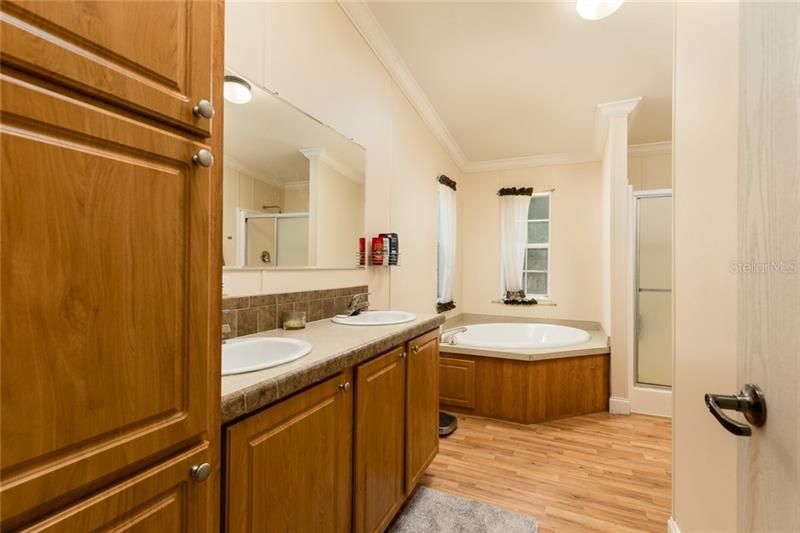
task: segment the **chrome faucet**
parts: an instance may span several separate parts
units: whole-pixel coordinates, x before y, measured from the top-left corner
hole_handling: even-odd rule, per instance
[[[456,345],[455,338],[458,333],[462,333],[467,331],[467,327],[460,327],[456,328],[453,328],[446,331],[441,334],[440,338],[440,342],[445,343],[451,345]],[[445,336],[449,334],[449,340],[445,341]]]
[[[347,316],[355,316],[369,308],[369,302],[367,297],[371,294],[367,292],[368,293],[360,293],[352,295],[351,300],[346,309],[344,314]]]
[[[225,344],[226,340],[224,337],[226,334],[230,334],[231,332],[231,328],[229,324],[225,323],[224,322],[221,326],[221,332],[223,337],[222,342],[222,344]]]

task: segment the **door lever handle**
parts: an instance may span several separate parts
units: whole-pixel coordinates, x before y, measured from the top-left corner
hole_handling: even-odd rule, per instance
[[[718,420],[721,425],[731,433],[738,436],[750,436],[752,432],[751,426],[734,419],[725,414],[722,410],[735,410],[743,413],[748,422],[754,426],[761,426],[765,423],[767,414],[765,397],[762,390],[756,384],[745,384],[739,394],[734,396],[729,395],[705,394],[705,403],[712,415]]]

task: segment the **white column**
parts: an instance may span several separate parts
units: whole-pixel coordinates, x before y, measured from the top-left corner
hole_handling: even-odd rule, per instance
[[[604,221],[604,248],[603,282],[609,289],[604,293],[603,326],[611,340],[611,388],[610,411],[626,414],[630,412],[628,383],[629,371],[629,357],[632,344],[630,337],[631,329],[631,296],[630,271],[631,267],[630,246],[631,231],[630,222],[630,189],[627,170],[628,136],[628,118],[642,99],[640,97],[599,105],[599,110],[608,121],[608,131],[604,153],[603,168],[605,212]]]

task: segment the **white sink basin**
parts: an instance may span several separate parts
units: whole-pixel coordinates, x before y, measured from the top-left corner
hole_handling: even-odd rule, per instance
[[[249,338],[227,340],[222,346],[222,376],[256,371],[284,364],[298,359],[308,354],[312,349],[311,344],[303,340],[277,337],[255,337]]]
[[[338,324],[361,326],[376,326],[400,324],[412,321],[416,319],[416,315],[402,311],[394,311],[389,310],[385,311],[366,311],[354,316],[348,316],[338,315],[332,318],[332,321]]]

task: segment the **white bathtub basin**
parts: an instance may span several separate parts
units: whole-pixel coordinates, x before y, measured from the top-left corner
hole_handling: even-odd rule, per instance
[[[416,319],[416,315],[408,312],[386,310],[388,311],[366,311],[354,316],[336,316],[331,319],[335,323],[346,325],[368,326],[392,325],[410,322]]]
[[[222,376],[256,371],[284,364],[298,359],[310,353],[312,346],[307,341],[289,338],[271,337],[251,337],[253,338],[232,339],[225,342],[222,346]]]
[[[592,337],[589,333],[580,329],[564,326],[548,324],[508,323],[492,323],[466,326],[466,331],[455,333],[449,335],[445,332],[444,341],[449,343],[453,339],[452,344],[458,346],[491,349],[539,349],[571,346],[584,343]]]

